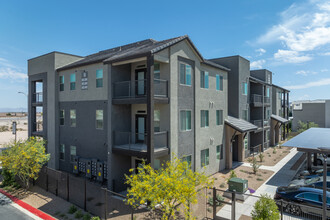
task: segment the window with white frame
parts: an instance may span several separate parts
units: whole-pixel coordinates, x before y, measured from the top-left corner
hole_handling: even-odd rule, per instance
[[[76,146],[70,146],[70,161],[73,162],[74,162],[74,158],[77,154],[76,153]]]
[[[60,86],[59,90],[62,91],[64,91],[64,76],[59,76]]]
[[[216,125],[222,125],[223,123],[223,110],[216,110]]]
[[[248,110],[242,110],[242,119],[246,121],[248,121]]]
[[[201,110],[201,127],[209,127],[209,111],[207,110]]]
[[[71,74],[70,75],[70,90],[75,90],[76,88],[76,75],[77,74],[73,73]]]
[[[205,71],[201,71],[200,84],[201,88],[203,88],[208,89],[209,87],[209,73]]]
[[[96,70],[96,88],[100,88],[103,87],[103,69],[100,69]]]
[[[70,126],[72,127],[76,127],[76,110],[72,109],[71,111],[70,109]]]
[[[191,110],[180,110],[180,130],[183,131],[187,131],[191,130]]]
[[[223,91],[223,76],[222,76],[218,74],[216,74],[216,90],[219,91]]]
[[[201,167],[203,167],[209,165],[209,149],[203,149],[205,150],[201,150]]]
[[[103,110],[96,110],[96,129],[103,129],[104,122],[102,121],[104,121],[103,114]]]
[[[242,93],[243,95],[247,95],[248,93],[248,83],[247,82],[243,82],[242,85]]]
[[[189,65],[184,63],[180,63],[180,84],[185,85],[191,85],[192,69],[193,68]]]

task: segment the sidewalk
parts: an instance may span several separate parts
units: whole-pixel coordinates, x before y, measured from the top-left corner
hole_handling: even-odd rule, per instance
[[[300,158],[303,153],[297,151],[294,147],[291,152],[274,166],[261,166],[260,169],[264,169],[274,171],[274,174],[263,184],[259,187],[253,195],[259,196],[266,193],[273,197],[275,193],[278,186],[287,186],[288,184],[296,174],[297,170],[293,170],[289,169],[296,163],[296,161]],[[254,203],[259,199],[251,196],[242,203],[236,201],[236,214],[235,218],[238,219],[242,216],[241,215],[251,216],[251,212],[253,209]],[[231,219],[231,205],[225,205],[217,214],[217,216],[223,219]],[[243,163],[242,166],[251,166],[247,163]]]

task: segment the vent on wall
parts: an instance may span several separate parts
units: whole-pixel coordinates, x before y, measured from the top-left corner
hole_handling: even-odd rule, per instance
[[[146,113],[146,111],[142,110],[138,110],[137,113]]]

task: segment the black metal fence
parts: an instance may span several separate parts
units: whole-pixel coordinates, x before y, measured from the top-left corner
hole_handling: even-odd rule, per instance
[[[208,211],[213,215],[207,218],[218,219],[229,219],[233,220],[242,218],[242,215],[245,215],[245,217],[250,216],[253,209],[254,203],[262,197],[250,194],[244,194],[226,191],[214,188],[209,190],[207,203]],[[315,220],[322,220],[322,208],[295,203],[282,200],[277,200],[276,202],[280,215],[280,220],[294,220],[298,219]],[[330,219],[330,211],[327,209],[327,219]],[[243,205],[244,201],[240,200],[243,196],[247,204]],[[242,213],[243,210],[246,213]]]
[[[137,210],[126,204],[125,203],[126,196],[111,191],[105,188],[99,183],[93,182],[88,179],[79,177],[63,172],[46,167],[43,167],[39,174],[39,178],[32,184],[34,184],[79,207],[92,214],[100,217],[103,219],[117,217],[121,219],[132,219],[147,211],[146,209],[141,209]]]

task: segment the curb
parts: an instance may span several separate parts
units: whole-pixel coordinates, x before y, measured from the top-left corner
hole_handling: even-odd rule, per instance
[[[38,209],[35,208],[28,204],[24,202],[12,195],[1,189],[0,188],[0,193],[4,194],[6,196],[12,200],[15,203],[26,210],[35,215],[44,220],[54,220],[56,219]]]

